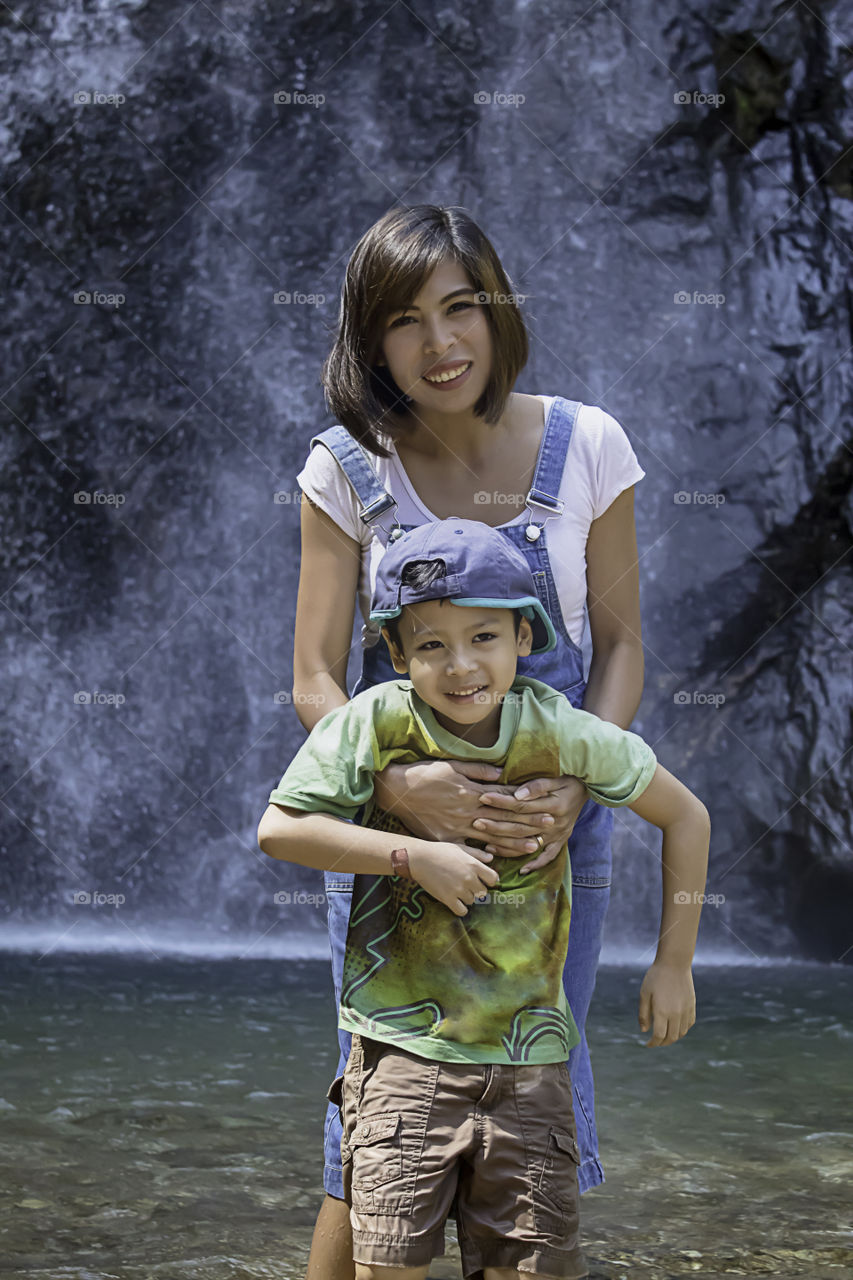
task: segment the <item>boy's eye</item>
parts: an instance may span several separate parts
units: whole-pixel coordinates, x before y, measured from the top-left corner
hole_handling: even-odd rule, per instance
[[[488,632],[478,633],[474,640],[481,640],[488,641],[496,638],[496,634]]]

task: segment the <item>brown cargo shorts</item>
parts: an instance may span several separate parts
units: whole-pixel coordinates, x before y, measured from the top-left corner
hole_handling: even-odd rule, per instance
[[[454,1209],[465,1278],[480,1276],[484,1267],[513,1267],[536,1275],[578,1280],[589,1272],[579,1241],[578,1151],[569,1072],[565,1062],[534,1065],[462,1064],[438,1062],[354,1033],[345,1074],[335,1080],[326,1095],[341,1108],[343,1127],[341,1149],[344,1197],[350,1208],[355,1262],[380,1266],[422,1266],[444,1253],[444,1222]]]

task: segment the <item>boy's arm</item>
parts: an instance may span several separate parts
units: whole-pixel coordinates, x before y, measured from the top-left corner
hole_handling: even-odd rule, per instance
[[[498,874],[486,864],[493,856],[478,850],[360,826],[320,812],[310,812],[273,803],[268,806],[259,823],[258,844],[262,851],[275,858],[318,869],[361,874],[394,875],[390,851],[402,846],[407,850],[411,875],[423,888],[457,915],[463,916],[476,897],[498,882]]]
[[[640,1000],[640,1027],[645,1032],[653,1025],[652,1037],[647,1046],[671,1044],[685,1034],[695,1021],[695,1000],[691,971],[707,873],[710,832],[710,817],[704,805],[689,789],[658,763],[652,780],[637,800],[626,807],[662,830],[662,908],[658,944],[655,959],[644,980]]]

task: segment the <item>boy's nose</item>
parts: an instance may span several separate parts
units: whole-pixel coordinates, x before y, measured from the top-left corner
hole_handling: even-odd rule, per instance
[[[448,658],[447,667],[448,673],[468,672],[474,670],[477,665],[477,661],[475,656],[464,651],[454,651],[450,650]]]

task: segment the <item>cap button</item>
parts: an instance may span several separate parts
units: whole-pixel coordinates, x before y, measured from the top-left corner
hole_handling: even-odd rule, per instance
[[[540,536],[541,532],[541,528],[534,524],[528,524],[525,531],[525,535],[528,541],[535,542]]]

